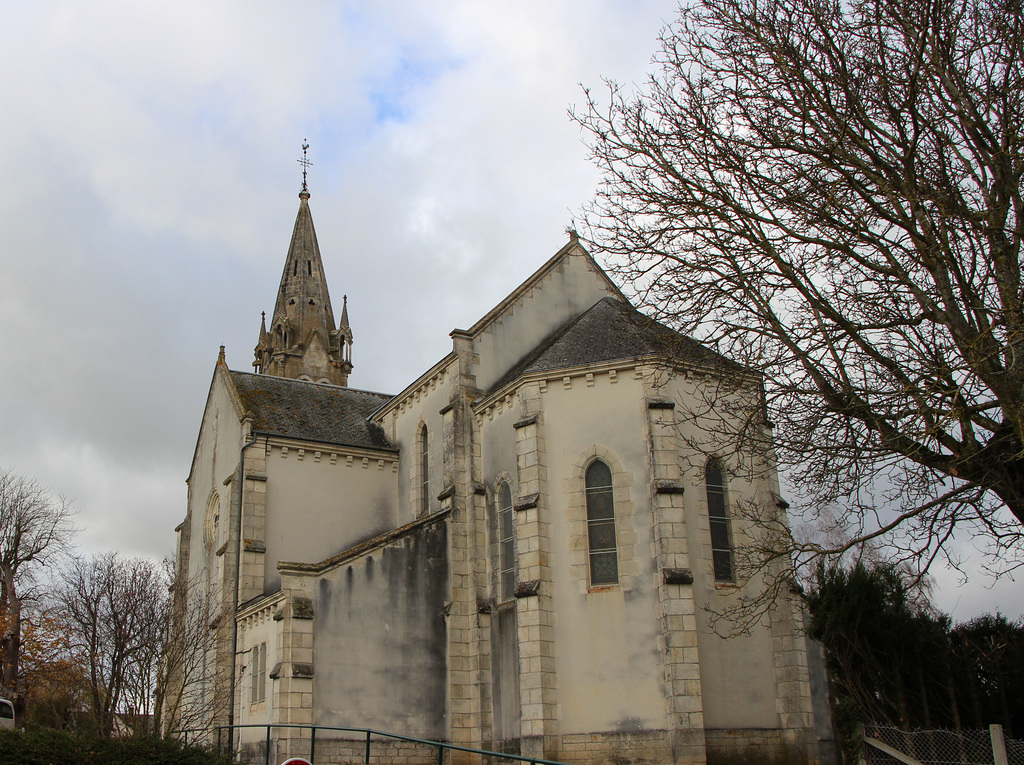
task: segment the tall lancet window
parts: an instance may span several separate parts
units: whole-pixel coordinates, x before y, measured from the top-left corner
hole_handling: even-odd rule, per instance
[[[618,584],[617,551],[613,496],[612,475],[610,467],[602,461],[597,460],[588,467],[585,476],[590,576],[590,585]]]
[[[733,563],[733,552],[731,538],[730,522],[727,509],[727,497],[724,473],[721,463],[717,459],[713,458],[708,461],[706,468],[706,487],[713,565],[715,580],[722,582],[734,582]]]
[[[503,600],[513,597],[515,586],[515,548],[513,507],[512,496],[509,484],[503,481],[498,488],[497,503],[497,517],[498,537],[500,552],[499,556],[500,566],[499,576],[500,596]]]
[[[428,515],[430,504],[429,471],[429,440],[428,431],[425,424],[421,426],[419,438],[419,455],[420,461],[419,468],[420,476],[419,515]]]

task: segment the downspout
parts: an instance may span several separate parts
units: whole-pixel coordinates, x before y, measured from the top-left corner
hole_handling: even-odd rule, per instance
[[[238,629],[236,616],[239,604],[239,594],[241,583],[241,573],[240,568],[243,539],[242,514],[243,506],[244,476],[244,461],[245,451],[256,443],[258,432],[252,430],[250,434],[251,440],[241,446],[239,454],[238,473],[238,492],[237,513],[236,568],[233,598],[233,608],[231,613],[232,625],[232,640],[231,667],[229,693],[230,698],[228,719],[229,731],[229,739],[228,744],[229,752],[233,752],[235,715]]]

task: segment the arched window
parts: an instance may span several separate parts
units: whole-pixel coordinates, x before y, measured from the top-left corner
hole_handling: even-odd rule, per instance
[[[725,582],[734,581],[733,566],[733,554],[727,505],[727,498],[724,474],[721,463],[713,458],[708,461],[706,468],[706,489],[714,573],[716,581]]]
[[[587,469],[585,477],[590,575],[590,585],[618,584],[617,553],[611,470],[607,464],[599,460],[592,463]]]
[[[500,563],[499,578],[500,595],[503,600],[513,597],[515,585],[515,548],[512,494],[508,483],[503,481],[498,488],[497,499],[497,533],[499,544],[499,559]]]
[[[420,475],[420,515],[425,515],[429,513],[430,501],[429,476],[429,439],[426,424],[421,427],[419,439]]]

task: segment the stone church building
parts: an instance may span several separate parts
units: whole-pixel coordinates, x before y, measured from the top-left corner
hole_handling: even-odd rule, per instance
[[[273,313],[260,327],[252,372],[231,370],[219,353],[188,479],[188,513],[176,532],[179,573],[192,584],[178,591],[178,616],[207,599],[213,639],[201,649],[205,683],[189,704],[206,703],[212,725],[309,724],[366,728],[573,763],[723,763],[745,759],[801,763],[818,761],[808,662],[798,602],[782,599],[766,625],[740,637],[722,638],[710,626],[710,616],[743,594],[735,581],[734,544],[744,533],[738,503],[753,502],[783,513],[773,470],[751,479],[744,448],[696,449],[712,426],[706,406],[724,375],[758,391],[757,376],[638,313],[572,234],[563,247],[470,328],[451,331],[452,350],[394,396],[351,388],[353,334],[346,304],[336,322],[306,193],[304,189]],[[278,760],[308,744],[309,732],[281,727],[271,732]],[[345,733],[317,732],[318,761],[332,751],[343,757]],[[245,728],[234,741],[254,748],[266,739],[265,728]]]

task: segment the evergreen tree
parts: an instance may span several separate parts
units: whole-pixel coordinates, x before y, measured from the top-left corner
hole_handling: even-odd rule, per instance
[[[1011,621],[1001,614],[986,615],[955,627],[950,618],[932,607],[924,591],[913,584],[907,572],[891,564],[858,562],[851,566],[819,564],[807,598],[810,636],[823,644],[835,694],[835,723],[846,753],[853,753],[855,724],[869,721],[905,729],[982,729],[993,723],[1002,723],[1008,736],[1024,729],[1024,711],[1018,701],[1024,697],[1024,620]]]

